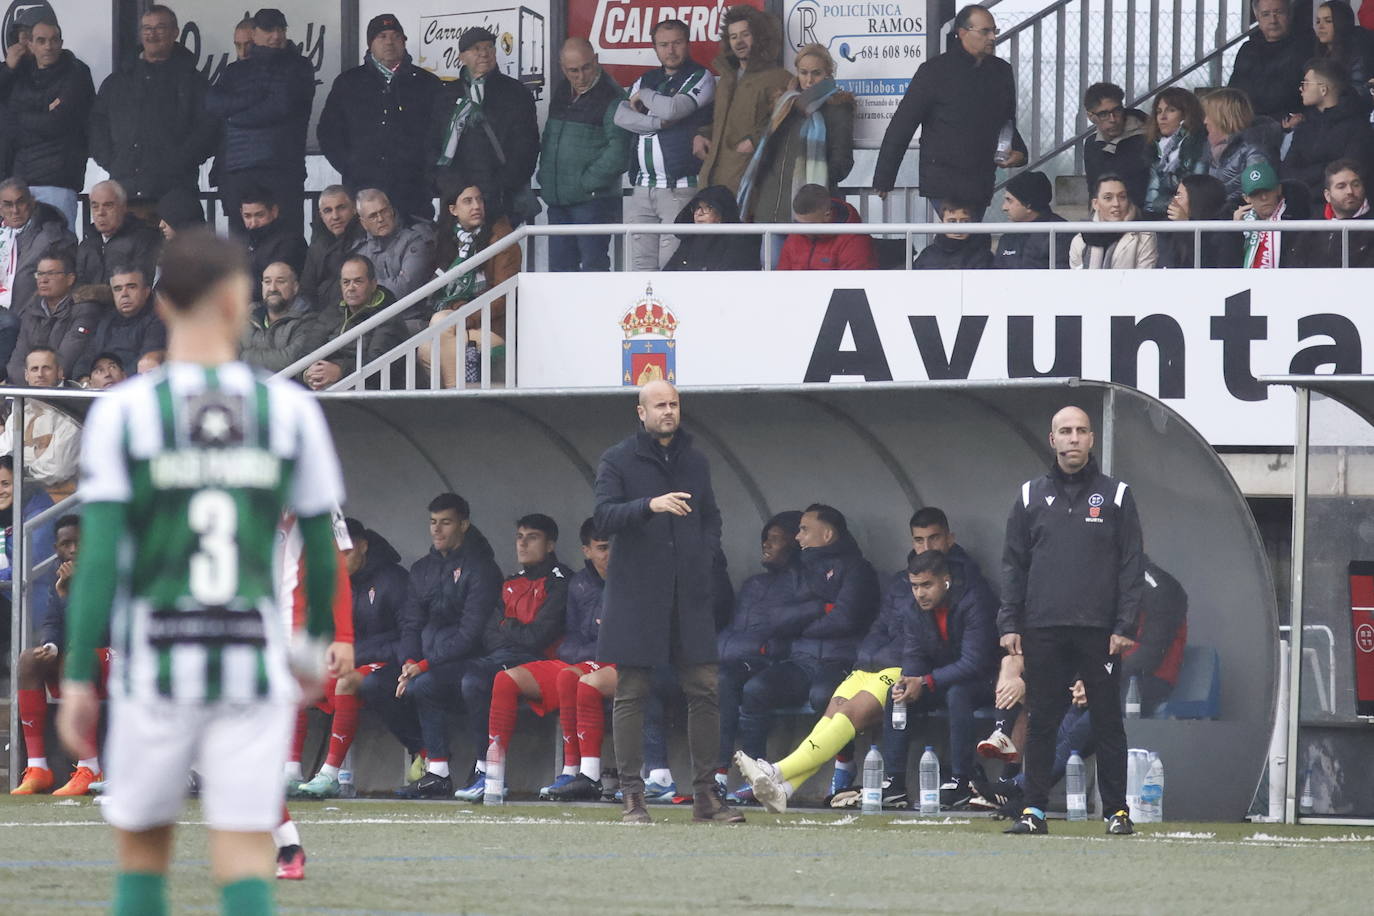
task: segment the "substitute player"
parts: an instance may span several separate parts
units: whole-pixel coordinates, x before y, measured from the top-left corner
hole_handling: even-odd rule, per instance
[[[199,232],[180,234],[164,248],[156,309],[168,328],[167,365],[118,386],[93,406],[85,426],[82,452],[83,552],[74,583],[59,728],[62,739],[79,758],[93,756],[98,703],[93,689],[95,648],[113,613],[114,666],[110,676],[111,726],[105,756],[111,791],[101,811],[116,830],[119,865],[114,913],[162,914],[167,911],[165,882],[172,851],[172,827],[185,801],[173,790],[197,760],[214,877],[221,888],[223,911],[248,916],[271,913],[275,858],[270,832],[280,821],[283,792],[281,773],[302,682],[323,676],[336,570],[329,511],[343,499],[340,469],[322,413],[299,387],[269,379],[235,360],[236,345],[247,319],[250,285],[242,249]],[[306,557],[309,639],[291,644],[284,618],[275,607],[272,554],[276,521],[288,509],[299,517]]]

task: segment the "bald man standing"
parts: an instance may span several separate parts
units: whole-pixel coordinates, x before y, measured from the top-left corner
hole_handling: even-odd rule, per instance
[[[1025,758],[1025,809],[1007,833],[1041,835],[1047,832],[1044,810],[1049,794],[1057,728],[1070,704],[1070,685],[1080,677],[1085,686],[1097,756],[1098,783],[1109,835],[1131,835],[1133,826],[1126,803],[1126,739],[1120,699],[1121,653],[1131,648],[1144,587],[1142,531],[1132,492],[1127,484],[1102,473],[1092,456],[1094,437],[1090,418],[1083,409],[1069,405],[1054,415],[1048,440],[1056,459],[1048,474],[1024,483],[1008,518],[1003,563],[1003,597],[998,623],[1002,646],[1010,655],[1024,655],[1029,734]]]
[[[745,819],[722,802],[715,790],[714,769],[719,740],[716,642],[712,606],[712,559],[720,547],[721,517],[713,494],[707,458],[694,447],[691,436],[680,429],[681,407],[675,387],[658,380],[641,388],[637,411],[641,429],[602,455],[595,480],[595,524],[611,538],[611,558],[606,577],[597,660],[617,666],[618,680],[613,711],[615,753],[619,764],[625,823],[649,823],[642,779],[644,704],[651,690],[651,668],[672,664],[688,703],[688,740],[693,772],[693,820],[710,823],[739,823]]]
[[[631,134],[614,123],[615,112],[627,95],[600,66],[595,52],[586,38],[567,38],[560,51],[560,65],[564,78],[554,91],[543,135],[538,177],[550,224],[618,223],[621,212],[621,186],[630,152]],[[549,239],[549,269],[553,271],[609,271],[609,235],[585,236],[554,236]]]

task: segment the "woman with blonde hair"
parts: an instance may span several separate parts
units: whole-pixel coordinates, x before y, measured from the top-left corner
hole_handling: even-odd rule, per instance
[[[1146,137],[1150,144],[1151,168],[1144,209],[1147,216],[1163,216],[1184,175],[1207,174],[1210,161],[1203,121],[1203,111],[1198,99],[1191,91],[1178,87],[1169,87],[1158,94],[1154,100],[1151,117],[1146,127]]]
[[[1241,179],[1246,170],[1264,161],[1277,173],[1280,161],[1279,146],[1282,140],[1282,128],[1269,117],[1256,116],[1245,91],[1224,87],[1209,93],[1201,99],[1211,158],[1210,174],[1223,183],[1231,210],[1243,203]]]
[[[801,46],[795,59],[796,76],[775,103],[773,113],[741,181],[738,197],[741,215],[746,222],[784,223],[792,221],[792,201],[799,189],[811,183],[828,188],[833,196],[853,165],[853,143],[854,95],[839,89],[834,79],[837,64],[825,46],[814,43]]]

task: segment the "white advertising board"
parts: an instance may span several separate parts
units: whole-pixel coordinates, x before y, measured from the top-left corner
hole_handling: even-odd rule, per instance
[[[1365,308],[1369,278],[1365,271],[1059,271],[520,274],[518,376],[521,387],[572,387],[632,384],[663,376],[685,386],[942,379],[1002,379],[1054,375],[1128,383],[1162,399],[1218,446],[1292,446],[1293,394],[1259,384],[1255,377],[1288,373],[1360,373],[1374,368],[1362,342],[1374,339],[1374,314]]]

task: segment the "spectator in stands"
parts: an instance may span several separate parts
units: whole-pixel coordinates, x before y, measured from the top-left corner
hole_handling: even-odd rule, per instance
[[[727,8],[721,18],[720,50],[712,64],[718,78],[712,121],[709,129],[704,126],[698,129],[692,152],[704,161],[698,177],[699,186],[723,185],[738,193],[741,179],[769,122],[775,95],[786,88],[792,76],[779,65],[782,42],[777,17],[754,7],[741,4]]]
[[[287,41],[287,20],[278,9],[263,8],[253,16],[253,41],[246,58],[230,63],[207,94],[207,110],[224,124],[223,152],[216,164],[218,185],[231,230],[246,231],[240,219],[240,205],[248,188],[263,185],[271,190],[280,209],[280,218],[293,236],[302,234],[306,136],[315,92],[314,69],[297,44]]]
[[[132,199],[154,205],[173,187],[195,192],[199,185],[199,166],[216,150],[218,126],[205,107],[207,83],[195,55],[177,42],[179,32],[176,14],[161,3],[148,8],[140,19],[141,52],[123,63],[102,84],[91,111],[90,136],[91,157],[123,186]]]
[[[974,218],[980,222],[992,196],[996,168],[1012,168],[1026,163],[1026,147],[1015,128],[1016,90],[1011,65],[993,54],[998,30],[991,14],[981,6],[965,5],[954,20],[957,42],[948,51],[920,65],[884,134],[872,185],[883,197],[894,188],[898,170],[917,127],[922,128],[919,161],[920,191],[938,211],[938,200],[949,196],[972,202],[979,209]]]
[[[425,141],[430,115],[442,83],[433,73],[415,66],[406,48],[407,37],[397,16],[387,13],[373,17],[366,27],[367,51],[361,65],[341,73],[334,81],[316,127],[320,150],[342,176],[343,184],[358,191],[369,187],[382,190],[401,214],[428,222],[433,216],[433,195],[425,180]]]
[[[327,339],[323,326],[310,303],[301,296],[295,273],[290,266],[281,261],[268,266],[262,276],[262,302],[255,309],[241,339],[240,360],[274,373],[281,371],[324,344]]]
[[[937,235],[916,257],[913,264],[914,269],[960,270],[965,269],[990,269],[994,267],[993,256],[989,246],[989,236],[959,232],[945,232]],[[973,205],[951,198],[943,198],[940,203],[940,219],[943,224],[966,224],[974,222],[973,215],[976,209]]]
[[[34,274],[40,257],[51,248],[59,247],[74,249],[77,243],[75,235],[67,227],[65,217],[53,206],[36,200],[22,178],[11,178],[0,183],[0,308],[6,309],[17,330],[17,317],[33,298],[36,287]]]
[[[963,807],[971,797],[975,740],[973,715],[976,709],[993,701],[993,688],[999,656],[996,627],[997,599],[983,579],[966,582],[955,580],[942,552],[931,550],[909,561],[908,569],[913,605],[905,619],[902,678],[893,686],[892,709],[898,702],[908,704],[912,716],[925,716],[941,708],[948,712],[950,776],[939,789],[942,808]],[[910,731],[892,728],[890,710],[883,740],[893,758],[899,757],[894,745],[910,743]],[[905,772],[888,771],[891,778],[905,777]]]
[[[558,59],[565,79],[554,90],[542,139],[538,178],[551,225],[617,223],[621,215],[621,184],[632,136],[615,123],[615,112],[627,95],[599,65],[597,56],[586,37],[569,37],[564,43]],[[552,236],[548,245],[550,271],[609,271],[609,236]]]
[[[506,216],[490,218],[481,189],[477,184],[459,178],[460,187],[444,199],[437,229],[436,250],[437,271],[445,272],[459,266],[513,231]],[[460,275],[431,297],[433,312],[430,324],[441,323],[457,309],[518,273],[521,265],[521,252],[518,246],[510,246],[477,268]],[[481,315],[477,313],[469,318],[461,332],[464,343],[463,373],[466,382],[480,382]],[[460,329],[455,327],[440,333],[438,341],[441,386],[445,388],[456,387],[458,370],[456,361]],[[504,355],[505,297],[500,297],[492,303],[490,324],[494,355]],[[421,347],[417,353],[421,364],[428,371],[433,358],[432,347]]]
[[[87,287],[81,287],[79,297],[74,296],[76,281],[73,256],[68,249],[53,249],[41,258],[35,272],[37,287],[34,300],[21,312],[19,334],[7,364],[7,376],[13,382],[26,377],[26,361],[35,349],[52,349],[63,378],[72,376],[87,354],[89,345],[104,307],[89,297]]]
[[[177,187],[170,190],[158,201],[157,210],[158,228],[165,242],[171,240],[177,232],[206,225],[206,216],[204,207],[196,190]]]
[[[452,797],[453,789],[449,766],[448,712],[459,704],[469,661],[481,654],[484,631],[493,617],[493,609],[501,608],[502,576],[489,541],[471,522],[468,502],[455,494],[445,493],[430,503],[431,552],[412,566],[410,595],[401,623],[401,655],[405,659],[394,694],[412,707],[411,719],[418,713],[419,733],[411,730],[404,715],[383,716],[408,749],[424,748],[427,754],[426,772],[397,793],[403,797],[429,798]],[[396,705],[380,682],[374,690],[364,681],[364,696],[368,705],[384,710]],[[476,750],[480,757],[487,744],[482,741]],[[485,727],[487,709],[482,709],[481,721]]]
[[[306,256],[304,269],[300,276],[304,294],[316,308],[327,309],[340,300],[339,270],[345,258],[356,251],[366,238],[366,234],[358,218],[352,197],[343,185],[330,185],[321,192],[318,202],[317,216]]]
[[[390,291],[378,284],[375,270],[370,260],[358,253],[345,259],[340,269],[340,281],[342,300],[337,309],[322,308],[318,314],[319,332],[326,341],[340,336],[394,304],[397,299]],[[307,386],[314,390],[323,390],[358,369],[356,347],[351,341],[329,356],[313,363],[304,371],[303,378]],[[363,363],[369,363],[405,341],[406,327],[399,318],[393,318],[364,336]],[[379,376],[373,376],[368,385],[380,385]]]
[[[55,503],[75,492],[77,481],[81,428],[65,411],[40,400],[31,399],[26,402],[23,437],[25,479],[39,485]],[[49,347],[36,346],[28,351],[23,378],[26,385],[32,388],[64,388],[66,378],[56,352]],[[0,433],[0,455],[12,456],[17,423],[9,422],[6,428],[8,434]]]
[[[1069,261],[1071,269],[1150,269],[1157,265],[1157,243],[1155,234],[1150,232],[1125,232],[1099,231],[1076,235],[1070,245]],[[1130,199],[1124,181],[1114,175],[1106,174],[1099,177],[1091,198],[1094,222],[1121,222],[1139,220],[1139,211]]]
[[[1298,263],[1302,267],[1374,267],[1374,226],[1366,226],[1374,215],[1371,211],[1359,163],[1349,160],[1336,160],[1326,166],[1324,196],[1326,203],[1323,218],[1328,220],[1355,221],[1360,224],[1358,228],[1352,227],[1348,234],[1349,242],[1348,260],[1343,259],[1343,233],[1339,231],[1327,233],[1303,233],[1302,256]]]
[[[1265,220],[1306,220],[1311,216],[1311,202],[1305,187],[1297,183],[1281,183],[1274,171],[1267,163],[1261,163],[1248,170],[1242,177],[1242,189],[1246,203],[1234,212],[1233,219],[1248,221]],[[1273,268],[1302,266],[1303,233],[1288,233],[1252,231],[1245,233],[1241,266],[1248,268]]]
[[[240,193],[239,212],[247,243],[251,276],[260,278],[268,265],[280,261],[288,264],[297,272],[303,270],[307,247],[303,236],[283,217],[276,194],[264,184],[244,188]]]
[[[1278,170],[1281,132],[1277,124],[1269,118],[1257,118],[1244,92],[1234,89],[1219,89],[1205,96],[1202,103],[1211,159],[1210,174],[1222,181],[1226,188],[1228,201],[1234,205],[1240,201],[1240,177],[1246,170],[1262,161]]]
[[[144,276],[153,277],[163,241],[161,233],[129,212],[127,195],[123,187],[113,180],[104,180],[92,186],[89,198],[92,231],[85,233],[76,253],[77,274],[82,284],[108,284],[116,267],[136,267],[144,271]]]
[[[863,234],[828,235],[813,235],[802,232],[787,235],[777,267],[781,270],[876,270],[877,262],[871,236]],[[801,224],[836,223],[861,223],[858,211],[844,200],[831,197],[827,189],[821,185],[809,184],[800,188],[793,201],[794,221]]]
[[[1168,87],[1155,97],[1151,118],[1146,126],[1147,150],[1150,171],[1143,211],[1148,218],[1157,218],[1164,215],[1182,177],[1189,174],[1206,174],[1209,168],[1209,153],[1201,104],[1193,93],[1180,87]]]
[[[392,292],[398,299],[408,295],[429,280],[433,269],[434,249],[433,227],[427,222],[405,221],[385,192],[374,188],[359,190],[355,202],[358,218],[367,236],[357,250],[372,261],[376,269],[379,284]],[[417,307],[417,314],[425,314],[424,306],[421,302]]]
[[[327,798],[339,795],[338,774],[355,736],[364,683],[376,678],[381,689],[395,692],[401,666],[401,621],[408,596],[409,578],[400,564],[400,555],[386,538],[354,518],[345,519],[352,547],[343,552],[351,587],[355,669],[338,678],[327,693],[330,738],[325,762],[311,780],[296,787],[297,793],[306,797]]]
[[[123,362],[117,354],[110,352],[104,352],[98,354],[93,362],[88,381],[87,387],[92,390],[105,390],[125,380],[127,375]]]
[[[1283,179],[1303,182],[1314,197],[1321,193],[1323,181],[1323,171],[1328,163],[1340,159],[1349,159],[1361,164],[1361,174],[1370,174],[1374,164],[1374,133],[1370,124],[1367,94],[1355,95],[1348,87],[1340,65],[1331,59],[1315,59],[1309,62],[1302,82],[1303,120],[1293,129],[1291,143],[1280,167],[1280,175]]]
[[[235,50],[235,61],[241,61],[248,59],[254,44],[255,18],[249,15],[239,22],[235,27],[233,35],[233,42]]]
[[[540,208],[529,187],[539,152],[539,135],[534,98],[520,82],[496,69],[495,34],[483,27],[466,28],[459,40],[461,67],[456,78],[441,85],[429,123],[425,156],[435,190],[442,202],[463,189],[454,185],[459,181],[480,186],[490,221],[506,216],[513,228],[534,219]]]
[[[116,355],[123,367],[135,365],[139,357],[146,353],[165,350],[167,345],[167,331],[151,302],[152,288],[148,278],[139,267],[116,267],[110,282],[110,290],[113,295],[113,309],[102,311],[86,349],[87,356],[76,364],[73,378],[81,379],[91,374],[97,355],[111,353]]]
[[[714,234],[682,234],[676,251],[664,267],[665,271],[759,270],[760,265],[759,249],[750,240],[736,235]],[[740,224],[740,220],[735,195],[722,185],[715,185],[696,192],[677,216],[676,224]]]
[[[1124,104],[1124,89],[1112,83],[1101,82],[1090,85],[1084,95],[1084,108],[1090,121],[1097,130],[1084,141],[1083,155],[1088,186],[1093,187],[1098,176],[1107,173],[1117,174],[1125,181],[1131,201],[1138,206],[1144,205],[1150,174],[1150,164],[1147,158],[1147,130],[1149,118],[1139,109],[1127,109]]]
[[[518,572],[505,580],[500,599],[490,611],[481,637],[481,655],[466,662],[461,686],[464,710],[478,758],[468,785],[453,794],[459,801],[482,802],[486,792],[486,763],[493,743],[503,758],[508,752],[521,694],[532,689],[538,696],[531,705],[538,711],[544,694],[534,674],[526,666],[542,658],[553,664],[542,669],[544,675],[555,675],[565,664],[556,658],[556,649],[564,631],[568,586],[574,572],[557,559],[556,546],[559,530],[555,521],[547,515],[533,512],[517,520],[515,541]],[[555,677],[543,677],[551,705],[557,705]]]
[[[1258,25],[1258,34],[1251,37],[1239,48],[1227,87],[1243,92],[1248,98],[1254,114],[1266,116],[1281,124],[1302,110],[1298,84],[1302,78],[1304,63],[1310,55],[1310,39],[1296,33],[1292,26],[1292,11],[1290,0],[1251,0],[1251,10]]]
[[[824,185],[833,196],[839,196],[839,184],[853,168],[853,123],[856,103],[853,94],[839,89],[835,82],[836,63],[828,50],[822,44],[804,44],[793,61],[797,75],[777,101],[740,184],[739,198],[745,222],[780,223],[790,221],[791,203],[797,191],[806,184]],[[774,236],[774,250],[765,254],[776,264],[782,240]]]
[[[1158,254],[1158,267],[1180,269],[1197,267],[1208,268],[1232,268],[1241,266],[1242,239],[1235,232],[1204,232],[1200,234],[1200,255],[1198,255],[1193,232],[1165,233],[1157,240]],[[1182,180],[1167,211],[1167,218],[1174,222],[1223,220],[1232,214],[1221,181],[1209,175],[1185,175]]]
[[[615,124],[633,134],[634,149],[628,175],[633,192],[624,201],[623,220],[627,223],[663,223],[677,218],[695,194],[700,162],[692,153],[697,132],[711,123],[717,82],[714,74],[690,57],[690,29],[684,21],[664,18],[653,27],[652,41],[660,66],[641,75],[630,87],[628,100],[620,102],[615,111]],[[674,250],[673,236],[642,234],[631,237],[629,257],[631,270],[644,271],[665,267]]]
[[[1350,5],[1342,0],[1330,0],[1317,7],[1314,26],[1315,43],[1312,56],[1338,65],[1334,73],[1343,75],[1345,83],[1364,107],[1368,108],[1368,93],[1367,82],[1374,77],[1374,35],[1357,25],[1355,15]],[[1311,103],[1304,97],[1304,106],[1310,107]],[[1311,71],[1310,61],[1306,66]]]
[[[1065,219],[1051,209],[1053,190],[1050,180],[1042,171],[1022,171],[1009,179],[1004,189],[1002,211],[1010,221],[1020,223],[1063,223]],[[1051,237],[1049,232],[1032,234],[1002,233],[994,256],[993,267],[1005,269],[1049,269],[1051,262]],[[1053,241],[1053,261],[1056,269],[1068,269],[1070,240],[1066,235],[1058,234]]]
[[[23,176],[36,200],[51,204],[66,217],[69,229],[76,229],[79,193],[84,186],[88,148],[88,121],[95,93],[89,67],[63,48],[62,30],[54,18],[46,16],[33,23],[30,44],[15,43],[6,50],[4,65],[0,67],[0,102],[4,107],[10,148],[9,177]]]

